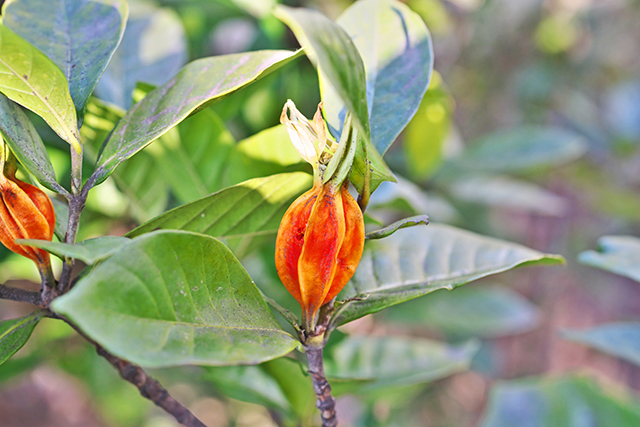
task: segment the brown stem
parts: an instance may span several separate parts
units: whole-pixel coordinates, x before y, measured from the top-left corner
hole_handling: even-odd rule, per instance
[[[319,410],[321,414],[322,424],[323,427],[336,427],[338,424],[335,406],[335,399],[331,393],[331,387],[328,382],[325,375],[323,361],[323,351],[322,347],[314,347],[305,347],[309,368],[309,372],[312,378],[313,386],[317,399],[316,406]]]
[[[66,319],[59,317],[67,323],[96,348],[98,354],[104,358],[113,366],[117,369],[123,379],[129,382],[139,389],[140,394],[151,401],[171,415],[181,424],[187,427],[207,427],[188,409],[174,398],[169,393],[159,382],[148,375],[142,368],[138,366],[111,354],[99,344],[87,336],[76,326]]]
[[[4,299],[14,301],[29,303],[40,307],[44,307],[44,304],[42,300],[40,292],[34,292],[21,289],[0,284],[0,299]]]

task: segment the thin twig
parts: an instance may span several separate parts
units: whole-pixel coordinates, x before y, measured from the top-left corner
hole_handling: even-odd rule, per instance
[[[0,284],[0,299],[4,299],[8,300],[21,302],[28,303],[35,305],[39,307],[44,307],[40,292],[36,292],[28,291],[23,289],[12,287]]]
[[[336,427],[338,424],[335,406],[335,399],[331,393],[331,388],[326,378],[323,362],[323,351],[322,347],[306,347],[305,350],[307,356],[309,367],[309,372],[312,378],[313,386],[317,399],[316,406],[319,410],[321,414],[322,424],[323,427]]]
[[[187,408],[170,395],[168,391],[156,380],[149,376],[142,368],[138,366],[111,354],[99,344],[87,336],[75,325],[68,320],[62,317],[56,316],[67,323],[80,335],[95,347],[98,354],[107,360],[110,364],[116,368],[122,378],[137,387],[141,395],[150,400],[165,411],[171,415],[181,424],[187,427],[207,427]]]

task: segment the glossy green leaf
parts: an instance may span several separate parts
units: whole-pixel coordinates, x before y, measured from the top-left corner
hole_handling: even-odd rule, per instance
[[[427,215],[420,215],[414,217],[406,218],[395,222],[381,229],[372,232],[366,233],[365,238],[369,240],[379,239],[387,237],[391,235],[400,229],[411,227],[422,224],[427,226],[429,222]]]
[[[90,239],[71,245],[59,242],[53,242],[44,240],[24,239],[18,239],[17,242],[41,248],[63,259],[66,257],[78,259],[89,265],[96,263],[98,261],[108,258],[119,250],[125,245],[130,242],[130,239],[117,236],[104,236],[96,238]]]
[[[350,6],[336,21],[347,33],[357,49],[364,64],[366,79],[366,92],[368,104],[368,113],[371,130],[371,140],[379,153],[384,154],[416,112],[429,85],[433,63],[433,50],[430,35],[422,19],[403,3],[392,0],[361,0]],[[323,84],[321,88],[325,117],[332,128],[340,129],[345,112],[344,104],[334,91],[332,86]]]
[[[127,1],[121,0],[16,0],[5,2],[2,10],[3,24],[36,47],[60,68],[68,83],[71,97],[76,108],[76,112],[80,126],[88,100],[92,92],[121,40],[125,27],[128,10]]]
[[[640,323],[623,322],[600,325],[586,330],[567,330],[562,332],[562,337],[569,340],[589,346],[614,356],[619,357],[640,366]]]
[[[461,345],[450,345],[430,340],[406,337],[390,336],[367,337],[363,336],[350,336],[328,349],[325,363],[327,375],[333,378],[345,380],[369,380],[374,381],[361,387],[365,389],[398,386],[406,386],[433,381],[468,369],[471,361],[479,346],[477,342],[471,342]]]
[[[366,242],[363,256],[354,276],[338,297],[354,299],[341,306],[332,322],[338,326],[366,315],[434,291],[438,289],[452,289],[477,279],[525,265],[549,265],[563,263],[563,258],[557,255],[544,254],[517,244],[480,235],[445,225],[432,223],[428,226],[402,230],[385,239]]]
[[[211,367],[205,368],[203,379],[214,384],[218,390],[228,397],[277,409],[288,412],[291,408],[289,402],[279,386],[278,382],[268,374],[259,366],[232,366],[230,367]]]
[[[581,253],[578,259],[581,263],[605,270],[628,277],[640,283],[640,239],[632,236],[603,236],[598,241],[598,251],[586,251]]]
[[[275,15],[290,27],[309,58],[318,69],[321,77],[326,77],[327,83],[331,85],[353,115],[356,125],[364,134],[366,139],[370,139],[371,135],[368,115],[365,71],[364,64],[352,40],[343,28],[320,13],[309,9],[293,8],[279,5],[275,10]],[[339,120],[338,126],[342,126],[342,120]]]
[[[183,27],[179,17],[175,11],[169,8],[160,8],[149,2],[137,2],[130,2],[130,12],[122,40],[112,59],[99,82],[96,88],[96,95],[108,102],[127,109],[132,105],[132,93],[138,82],[143,82],[158,85],[166,83],[187,62],[187,45]]]
[[[183,120],[197,109],[202,108],[247,85],[297,56],[293,51],[258,51],[246,53],[199,59],[187,65],[167,83],[158,87],[130,109],[116,127],[110,137],[105,142],[97,162],[97,167],[92,178],[98,184],[111,174],[120,163],[129,158]]]
[[[0,322],[0,365],[5,362],[21,348],[25,345],[34,329],[42,317],[42,313],[37,311],[27,316],[17,319],[6,320]]]
[[[252,238],[264,235],[275,235],[279,226],[281,218],[293,199],[312,186],[312,178],[308,174],[297,172],[294,173],[274,175],[266,178],[257,178],[225,189],[189,204],[173,209],[133,230],[127,236],[134,237],[159,229],[171,229],[192,231],[224,239],[237,245],[247,246]]]
[[[470,145],[460,156],[453,158],[445,164],[444,177],[448,177],[453,174],[476,172],[489,172],[493,173],[526,171],[538,168],[561,165],[574,160],[583,155],[587,149],[587,144],[584,138],[580,135],[564,129],[549,127],[521,127],[513,129],[500,131],[483,137]]]
[[[480,427],[561,427],[570,426],[581,427],[585,426],[594,427],[634,427],[640,424],[640,404],[630,393],[626,396],[618,390],[609,390],[590,378],[575,376],[566,376],[557,378],[547,378],[520,380],[499,383],[493,388],[489,400],[488,408]]]
[[[461,179],[451,182],[448,186],[450,193],[459,200],[485,205],[519,210],[549,216],[563,216],[568,208],[567,200],[535,184],[510,178],[505,176],[484,176],[480,175]]]
[[[538,326],[541,319],[541,314],[538,308],[517,293],[507,288],[499,287],[488,288],[472,286],[460,288],[452,292],[442,290],[389,309],[384,312],[384,318],[392,322],[432,328],[457,337],[477,336],[490,338],[516,334],[528,331]]]
[[[75,108],[69,92],[67,81],[58,67],[36,48],[3,25],[0,25],[0,91],[10,99],[32,111],[42,117],[57,134],[79,151],[80,147]]]
[[[0,94],[0,111],[4,112],[0,116],[0,129],[5,140],[22,165],[32,174],[35,176],[42,185],[51,190],[57,192],[65,192],[59,184],[57,183],[54,170],[43,142],[36,130],[27,116],[17,104]]]
[[[71,292],[55,300],[51,306],[55,311],[68,317],[88,335],[114,354],[140,365],[151,367],[197,364],[216,366],[259,363],[288,353],[297,346],[297,341],[281,329],[245,270],[225,245],[212,237],[181,231],[168,231],[162,230],[137,238],[95,268],[90,274],[79,281]]]

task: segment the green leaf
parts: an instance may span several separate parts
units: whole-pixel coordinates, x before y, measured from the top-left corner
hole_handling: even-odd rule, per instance
[[[121,40],[125,27],[128,10],[127,2],[120,0],[102,0],[98,2],[94,0],[13,0],[4,4],[2,11],[4,25],[29,42],[42,52],[61,69],[68,83],[71,97],[76,108],[79,128],[82,123],[82,118],[89,98],[92,92]]]
[[[233,366],[229,367],[206,367],[203,379],[214,384],[225,396],[243,401],[279,409],[286,412],[290,411],[291,408],[288,400],[280,388],[278,382],[268,374],[259,366]]]
[[[326,77],[327,82],[331,85],[352,113],[358,128],[369,140],[371,135],[367,107],[366,81],[364,64],[352,40],[343,28],[320,13],[309,9],[285,7],[279,4],[273,13],[291,29],[311,61],[318,68],[321,78]],[[341,119],[337,126],[343,125]]]
[[[50,160],[45,146],[35,128],[27,116],[17,104],[0,94],[0,111],[4,112],[0,116],[0,130],[4,138],[19,161],[41,184],[52,191],[65,193],[66,191],[57,183],[54,170]]]
[[[42,117],[59,136],[70,144],[80,153],[81,149],[77,124],[76,110],[70,95],[66,79],[58,67],[42,53],[29,43],[15,34],[4,25],[0,25],[0,91],[10,99],[32,111]]]
[[[359,194],[363,195],[364,199],[368,200],[369,195],[375,191],[382,182],[387,181],[396,182],[397,180],[380,155],[369,140],[364,138],[358,138],[355,156],[350,176],[350,179]]]
[[[632,236],[603,236],[598,241],[598,251],[586,251],[581,253],[578,258],[579,262],[598,268],[628,277],[640,283],[640,239]]]
[[[97,185],[108,177],[120,163],[129,158],[183,120],[197,109],[202,108],[251,83],[296,57],[297,53],[286,51],[259,51],[200,59],[190,63],[168,82],[158,87],[130,109],[120,121],[109,138],[105,141],[92,178]]]
[[[352,4],[336,21],[347,33],[357,49],[363,62],[365,71],[369,121],[371,129],[371,140],[379,153],[384,154],[416,112],[429,85],[433,63],[433,50],[430,35],[422,19],[401,2],[390,0],[362,0]],[[325,118],[333,128],[340,129],[345,112],[344,104],[334,91],[332,86],[322,84],[321,88]]]
[[[79,242],[73,245],[57,242],[53,242],[44,240],[26,239],[17,239],[16,242],[33,246],[43,249],[63,259],[67,257],[78,259],[89,265],[96,263],[96,262],[107,258],[114,254],[131,240],[124,237],[114,236],[104,236]]]
[[[451,182],[448,186],[451,195],[463,201],[485,205],[515,209],[550,216],[563,216],[569,207],[566,199],[532,183],[517,180],[504,176],[472,176]]]
[[[301,363],[296,360],[286,357],[271,360],[260,365],[262,369],[275,379],[290,403],[291,410],[295,413],[298,418],[303,420],[314,416],[317,410],[315,407],[316,397],[312,387],[311,379],[305,371]],[[303,425],[311,425],[308,423],[303,423]]]
[[[365,239],[371,240],[384,238],[391,235],[400,229],[411,227],[422,224],[427,225],[429,224],[428,215],[420,215],[412,217],[403,219],[395,222],[381,229],[370,232],[365,235]]]
[[[137,238],[99,265],[87,276],[80,280],[70,292],[54,300],[52,307],[57,313],[67,316],[89,336],[97,341],[113,354],[140,365],[152,367],[198,364],[215,366],[259,363],[285,354],[297,347],[297,341],[281,329],[248,274],[226,246],[214,238],[184,231],[158,231]]]
[[[384,318],[389,321],[412,325],[419,325],[424,327],[433,328],[455,337],[467,337],[474,336],[491,338],[522,333],[531,330],[539,325],[541,318],[541,314],[538,308],[517,293],[507,288],[501,287],[486,288],[473,286],[460,288],[452,292],[442,290],[421,298],[416,299],[385,311]]]
[[[25,345],[34,329],[42,317],[42,312],[37,311],[29,315],[18,319],[5,320],[0,322],[0,365],[5,362],[21,348]]]
[[[461,345],[451,345],[424,339],[393,336],[378,336],[374,337],[350,336],[328,350],[325,364],[327,375],[333,378],[343,380],[369,380],[373,382],[360,386],[359,390],[398,386],[408,386],[437,380],[468,369],[471,360],[479,347],[477,342],[471,341]]]
[[[626,360],[636,365],[640,366],[640,323],[623,322],[600,325],[586,330],[564,330],[561,334],[563,338],[595,348],[606,353]]]
[[[563,258],[557,255],[544,254],[517,244],[480,235],[445,225],[432,223],[428,226],[399,231],[385,239],[366,242],[363,256],[353,278],[345,287],[340,296],[346,298],[356,298],[341,306],[331,322],[336,325],[344,324],[363,316],[426,294],[438,289],[452,289],[477,279],[525,265],[550,265],[564,263]]]
[[[225,239],[231,243],[247,247],[252,238],[264,235],[275,235],[279,226],[281,218],[293,199],[312,186],[312,179],[310,175],[300,172],[275,175],[265,178],[257,178],[225,189],[189,204],[173,209],[129,232],[126,236],[133,237],[159,229],[187,230]]]
[[[128,20],[121,43],[105,71],[96,88],[96,95],[106,101],[122,108],[127,109],[131,106],[132,94],[138,82],[143,82],[155,85],[165,84],[187,62],[187,45],[183,27],[180,18],[176,12],[169,8],[160,8],[149,2],[131,2]]]
[[[488,408],[480,427],[517,427],[526,426],[539,427],[582,426],[605,427],[613,426],[620,427],[634,427],[640,424],[640,403],[632,397],[630,392],[622,396],[619,390],[609,390],[592,379],[578,376],[566,376],[555,378],[541,378],[503,382],[496,385],[491,392]]]
[[[470,145],[460,156],[453,158],[443,166],[444,170],[437,176],[443,179],[463,173],[488,172],[494,173],[526,171],[546,167],[561,165],[574,160],[583,155],[587,149],[587,144],[584,138],[578,134],[561,128],[545,127],[521,127],[513,129],[500,131],[483,137]]]

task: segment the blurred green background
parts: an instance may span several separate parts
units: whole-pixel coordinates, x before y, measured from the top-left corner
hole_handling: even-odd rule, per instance
[[[384,223],[412,214],[427,213],[431,219],[523,244],[543,252],[563,254],[568,266],[524,269],[475,282],[453,292],[440,291],[353,323],[336,332],[327,351],[329,370],[339,378],[343,333],[370,340],[371,355],[376,356],[376,336],[398,335],[397,348],[408,345],[401,336],[425,338],[409,350],[414,364],[409,386],[393,384],[395,359],[374,361],[389,377],[387,383],[366,387],[335,383],[342,426],[543,427],[640,426],[640,370],[637,365],[562,339],[562,332],[606,323],[640,319],[640,283],[579,264],[576,257],[604,235],[640,235],[640,1],[623,0],[407,0],[407,4],[424,19],[433,36],[436,72],[418,113],[384,158],[399,177],[399,184],[385,184],[373,195],[369,212]],[[178,425],[146,400],[87,345],[60,322],[44,319],[25,348],[0,368],[0,427],[78,426],[159,427]],[[130,0],[131,14],[123,42],[95,93],[101,100],[128,109],[136,83],[163,84],[190,59],[260,49],[298,48],[290,31],[269,13],[276,0],[166,0],[153,3]],[[273,379],[280,370],[309,382],[295,364],[283,361],[258,368],[188,368],[151,371],[180,400],[186,403],[209,427],[296,425],[291,420],[314,412],[304,391],[283,390]],[[82,221],[79,240],[104,234],[120,234],[167,209],[190,200],[191,195],[177,192],[154,144],[120,167],[117,174],[92,192]],[[221,120],[213,130],[233,143],[277,124],[283,104],[290,98],[310,118],[319,102],[317,74],[305,56],[210,108]],[[0,248],[0,283],[33,288],[37,273],[29,261]],[[268,295],[288,298],[269,264],[272,248],[245,256],[242,261]],[[69,177],[65,144],[33,117],[48,145],[57,174]],[[282,3],[315,8],[334,19],[352,2],[336,0],[286,2]],[[88,115],[82,137],[99,143],[109,129],[109,124]],[[0,320],[28,314],[30,306],[0,300]],[[95,99],[88,111],[109,108],[115,122],[119,112]],[[430,337],[451,343],[446,347],[431,347]],[[146,92],[145,85],[139,85],[134,98]],[[301,397],[293,409],[291,394]],[[266,174],[276,172],[267,168],[253,173]],[[256,175],[227,178],[234,182]]]

